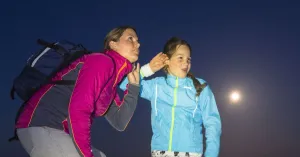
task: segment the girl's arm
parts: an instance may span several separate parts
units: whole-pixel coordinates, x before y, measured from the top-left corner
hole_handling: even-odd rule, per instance
[[[144,98],[148,100],[151,100],[154,92],[153,93],[154,89],[155,79],[147,80],[145,80],[143,79],[154,74],[151,69],[149,64],[145,64],[147,65],[142,66],[139,75],[140,73],[140,95],[143,99]],[[125,91],[127,86],[128,86],[128,79],[127,77],[121,82],[120,86],[120,90],[121,88],[124,92]]]
[[[205,131],[206,141],[206,146],[205,157],[218,157],[220,146],[221,126],[221,121],[219,112],[216,103],[214,96],[209,86],[207,86],[202,92],[200,96],[200,106],[202,113],[203,122],[206,132]]]
[[[154,92],[155,79],[147,80],[145,80],[143,79],[152,75],[159,70],[165,66],[165,61],[169,59],[167,57],[166,55],[162,53],[158,53],[149,63],[141,67],[140,74],[140,81],[141,79],[140,86],[140,91],[141,97],[147,99],[147,100],[151,100],[152,97]],[[122,83],[121,83],[120,87],[123,91],[126,90],[126,87],[128,83],[128,79],[126,77]]]

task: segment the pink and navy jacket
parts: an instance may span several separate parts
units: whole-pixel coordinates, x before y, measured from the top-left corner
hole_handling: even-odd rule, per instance
[[[105,116],[113,126],[119,130],[124,130],[130,119],[135,109],[137,102],[139,90],[139,86],[131,85],[127,86],[127,90],[125,92],[123,101],[120,99],[116,91],[117,90],[117,86],[121,81],[132,69],[132,64],[126,59],[114,51],[110,50],[103,53],[95,53],[83,56],[75,61],[66,68],[61,71],[52,79],[53,81],[67,79],[65,80],[75,79],[76,81],[75,85],[44,85],[39,91],[35,93],[25,106],[20,115],[16,124],[16,128],[24,128],[36,126],[45,126],[58,129],[63,130],[71,136],[77,149],[81,156],[88,157],[92,157],[93,155],[91,151],[91,127],[93,118],[100,116]],[[129,107],[131,110],[127,110],[117,117],[113,115],[123,107]],[[120,123],[120,120],[129,115],[129,119],[124,123]],[[119,123],[114,123],[114,121],[119,121]]]

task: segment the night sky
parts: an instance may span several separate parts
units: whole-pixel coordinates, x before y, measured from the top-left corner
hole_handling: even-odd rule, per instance
[[[141,43],[139,63],[143,65],[147,63],[158,53],[162,51],[164,43],[172,36],[178,36],[188,41],[192,47],[192,71],[194,75],[207,81],[211,87],[216,99],[222,120],[222,131],[220,157],[299,157],[300,139],[300,119],[297,115],[300,111],[299,99],[300,85],[300,2],[282,1],[199,1],[140,1],[132,0],[127,2],[123,1],[62,1],[55,0],[47,1],[12,1],[1,1],[1,56],[1,106],[0,121],[2,126],[0,133],[1,157],[18,157],[27,155],[21,146],[19,142],[8,143],[7,139],[13,135],[14,118],[21,101],[15,100],[10,100],[9,94],[13,79],[21,70],[29,56],[40,48],[36,43],[36,39],[40,38],[50,41],[65,39],[82,44],[89,49],[95,51],[102,51],[104,37],[111,29],[120,25],[131,25],[135,27]],[[115,131],[102,117],[96,119],[92,129],[92,142],[95,147],[101,150],[109,157],[125,156],[136,157],[150,157],[151,128],[150,119],[150,103],[140,97],[136,111],[130,123],[124,132]],[[228,96],[233,89],[241,90],[242,101],[237,104],[230,104]],[[160,76],[164,74],[160,72],[154,76]]]

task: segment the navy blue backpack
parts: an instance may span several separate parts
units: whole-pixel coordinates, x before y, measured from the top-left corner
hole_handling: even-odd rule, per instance
[[[27,101],[41,86],[49,83],[71,85],[75,83],[75,80],[64,80],[52,82],[50,80],[55,74],[83,55],[92,53],[89,51],[80,44],[76,44],[66,40],[59,41],[54,43],[50,43],[40,39],[38,39],[37,42],[39,45],[43,46],[42,50],[35,53],[28,59],[26,64],[20,74],[15,78],[13,82],[13,86],[11,90],[11,98],[14,99],[15,92],[23,101]]]
[[[62,40],[54,43],[47,42],[38,38],[37,43],[43,47],[40,51],[33,53],[18,76],[13,80],[13,85],[10,94],[12,99],[16,99],[14,98],[15,92],[23,102],[18,111],[16,116],[15,123],[18,118],[26,103],[39,88],[46,84],[74,85],[76,80],[67,80],[51,81],[51,78],[56,75],[56,73],[68,66],[71,63],[82,56],[86,54],[92,53],[80,44],[76,44],[66,40]],[[8,140],[11,141],[18,140],[15,129],[15,133],[13,137]]]

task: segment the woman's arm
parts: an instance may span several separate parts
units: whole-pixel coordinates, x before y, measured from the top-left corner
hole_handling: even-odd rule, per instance
[[[139,87],[139,74],[140,68],[138,63],[137,66],[133,71],[128,74],[128,78],[129,82],[128,87],[125,91],[123,100],[121,102],[119,96],[116,94],[115,100],[113,101],[105,115],[105,117],[112,126],[119,131],[123,131],[125,130],[133,115],[136,108],[140,88]]]
[[[71,96],[69,107],[69,114],[68,118],[69,130],[73,141],[76,148],[81,156],[88,157],[93,157],[91,146],[91,115],[94,110],[94,106],[97,98],[106,83],[111,77],[113,71],[110,69],[114,69],[114,64],[112,60],[106,56],[99,54],[94,55],[90,55],[83,64],[83,65],[78,75],[78,77]]]
[[[148,80],[144,80],[144,78],[146,78],[152,75],[156,72],[158,71],[165,66],[165,61],[169,59],[168,58],[165,54],[161,53],[159,53],[149,62],[151,63],[146,64],[143,66],[142,66],[139,75],[140,73],[140,93],[141,97],[147,99],[147,100],[151,100],[154,93],[155,81],[155,79]],[[126,86],[128,85],[128,79],[125,78],[123,82],[120,84],[120,88],[124,91],[126,90]]]
[[[137,104],[139,92],[139,88],[140,89],[138,85],[130,84],[129,83],[128,88],[125,92],[125,96],[124,96],[123,100],[120,105],[118,105],[117,100],[113,101],[105,115],[105,117],[108,121],[115,129],[119,131],[123,131],[125,130],[133,115],[135,111]]]

